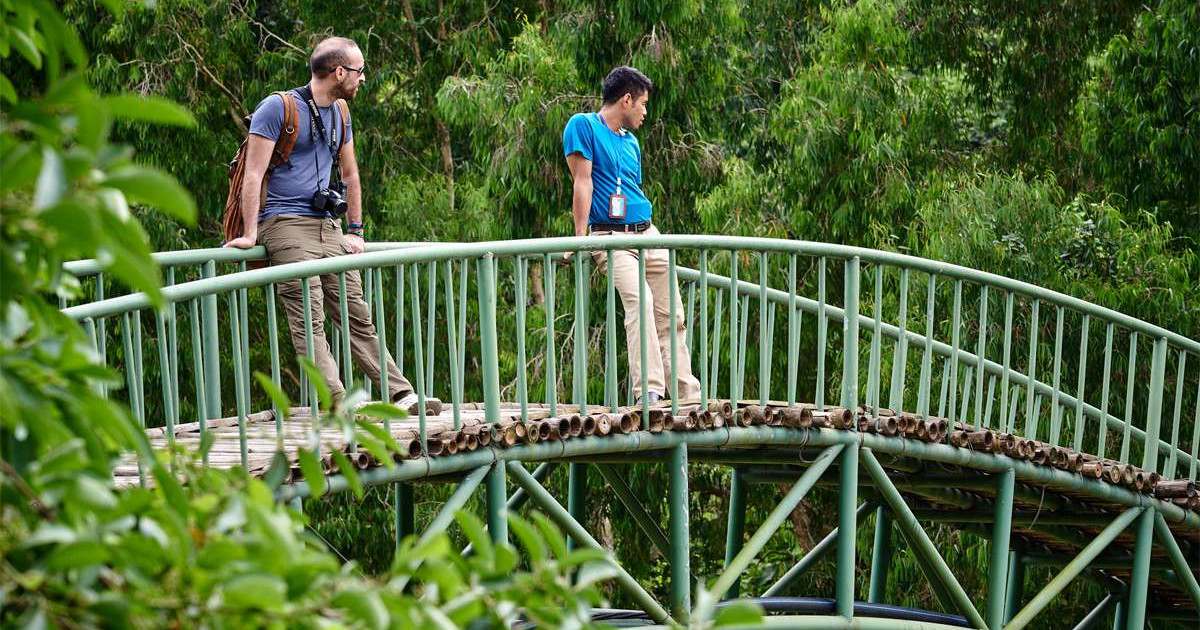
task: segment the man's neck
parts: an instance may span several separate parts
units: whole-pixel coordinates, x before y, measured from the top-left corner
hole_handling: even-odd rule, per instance
[[[334,99],[331,93],[332,86],[323,82],[314,79],[310,82],[309,86],[312,92],[313,100],[318,107],[328,107],[333,103]]]
[[[616,107],[606,105],[602,107],[599,113],[604,123],[609,129],[615,133],[620,134],[622,127],[620,123],[618,115],[619,111]]]

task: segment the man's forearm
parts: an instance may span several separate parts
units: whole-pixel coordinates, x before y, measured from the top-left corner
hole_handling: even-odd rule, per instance
[[[583,236],[587,234],[588,222],[588,217],[590,212],[593,190],[593,184],[589,181],[587,182],[575,182],[573,189],[573,195],[572,210],[575,233],[576,236]]]
[[[362,223],[362,214],[361,191],[360,180],[356,177],[351,177],[342,180],[346,184],[347,210],[347,222],[359,224]]]
[[[241,205],[243,224],[243,231],[242,236],[253,240],[257,239],[258,217],[260,212],[262,177],[254,177],[247,173],[242,185]]]

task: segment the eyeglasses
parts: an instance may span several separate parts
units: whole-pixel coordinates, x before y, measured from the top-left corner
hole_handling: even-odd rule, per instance
[[[359,74],[363,74],[365,70],[365,63],[362,67],[356,68],[350,66],[344,65],[340,65],[340,67],[348,71],[351,71]]]

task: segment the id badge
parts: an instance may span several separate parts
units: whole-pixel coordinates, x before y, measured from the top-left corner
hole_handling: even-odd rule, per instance
[[[608,218],[618,220],[624,220],[627,214],[626,210],[627,206],[627,202],[626,197],[622,194],[612,194],[610,200]]]

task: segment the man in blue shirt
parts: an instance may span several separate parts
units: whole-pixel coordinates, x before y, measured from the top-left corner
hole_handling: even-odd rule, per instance
[[[353,98],[365,80],[365,62],[361,50],[352,40],[333,36],[318,43],[310,58],[311,82],[306,86],[264,99],[253,113],[245,155],[246,164],[242,191],[243,235],[228,242],[225,247],[249,248],[261,243],[266,247],[271,265],[277,265],[361,253],[365,248],[360,185],[348,108],[344,102]],[[306,290],[310,297],[315,362],[337,402],[346,390],[323,331],[327,311],[337,327],[341,326],[338,274],[309,278],[304,288],[298,279],[279,284],[279,294],[287,314],[294,349],[303,356],[307,347],[303,295]],[[345,273],[346,296],[351,355],[367,377],[379,384],[383,369],[388,373],[388,398],[410,413],[415,413],[418,398],[389,355],[381,367],[379,344],[357,270]],[[268,167],[284,127],[285,98],[294,99],[297,110],[296,127],[285,132],[297,134],[288,160],[268,173]],[[344,203],[332,205],[319,196],[340,185]],[[436,398],[426,398],[426,413],[438,414],[441,406]],[[331,186],[331,176],[335,170],[340,183]],[[341,215],[349,221],[343,234]]]
[[[641,189],[642,173],[640,144],[630,131],[640,128],[645,119],[652,81],[633,67],[623,66],[611,71],[603,82],[603,104],[599,112],[575,114],[568,122],[563,133],[564,152],[573,180],[572,211],[576,235],[658,235],[659,231],[652,223],[652,205]],[[645,295],[653,314],[653,332],[647,339],[647,366],[641,366],[638,250],[616,250],[612,252],[614,284],[622,299],[631,377],[640,399],[642,373],[644,368],[647,382],[647,402],[655,402],[669,393],[665,373],[672,365],[670,358],[671,334],[676,338],[675,378],[681,399],[699,398],[700,382],[692,375],[690,354],[687,346],[683,305],[676,290],[676,319],[670,322],[670,280],[668,276],[668,251],[660,249],[645,250]],[[608,261],[605,251],[592,254],[603,272]]]

